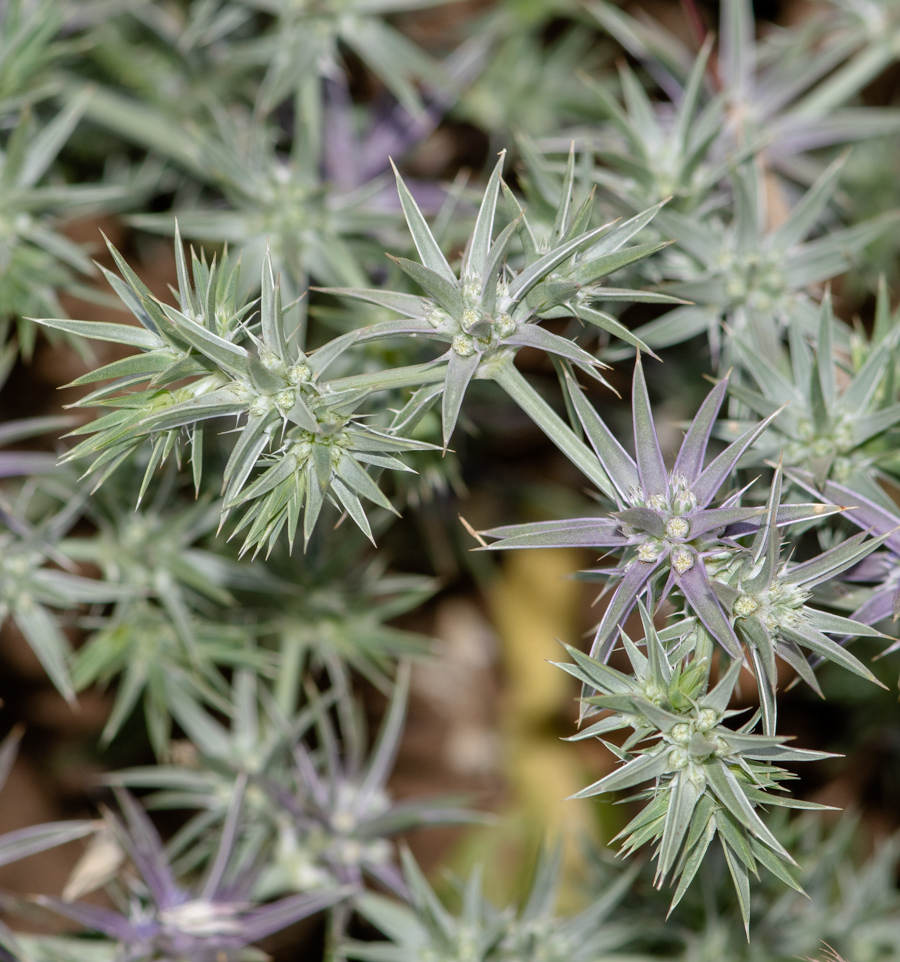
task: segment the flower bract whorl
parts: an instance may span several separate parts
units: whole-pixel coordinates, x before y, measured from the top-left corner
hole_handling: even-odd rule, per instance
[[[509,392],[513,357],[519,348],[530,346],[565,359],[595,378],[604,365],[578,345],[539,326],[544,317],[575,316],[609,330],[637,347],[646,347],[613,318],[589,307],[589,297],[600,297],[599,282],[606,274],[646,257],[666,245],[657,243],[623,247],[659,211],[659,205],[623,223],[614,222],[591,229],[592,197],[571,213],[574,167],[573,154],[552,238],[541,250],[523,210],[502,181],[502,155],[486,187],[474,229],[464,254],[459,277],[452,269],[408,188],[397,173],[401,204],[421,263],[401,258],[395,263],[425,291],[428,297],[364,289],[331,289],[331,293],[377,304],[401,315],[403,319],[375,324],[360,332],[358,343],[385,337],[411,336],[444,342],[449,350],[436,361],[444,364],[422,374],[422,383],[443,382],[442,417],[445,448],[453,432],[466,390],[472,378],[494,378]],[[515,215],[494,240],[493,229],[500,192],[504,190]],[[511,246],[517,236],[525,248],[525,267],[517,272],[507,262]],[[641,300],[644,292],[619,290],[614,293],[621,300]]]
[[[496,528],[482,533],[499,540],[491,548],[558,547],[599,547],[621,552],[618,568],[598,572],[618,582],[594,637],[591,655],[605,661],[616,641],[617,633],[639,596],[660,584],[659,601],[676,587],[710,633],[732,657],[741,658],[741,645],[713,588],[706,568],[713,562],[742,555],[746,550],[734,539],[756,532],[766,508],[739,506],[739,494],[713,504],[740,458],[772,421],[774,414],[752,427],[705,466],[707,445],[727,388],[727,377],[709,393],[685,436],[672,470],[666,468],[653,421],[640,356],[636,362],[632,400],[636,459],[631,458],[585,399],[569,371],[564,377],[572,405],[608,479],[608,486],[619,510],[605,516]],[[830,512],[820,504],[779,505],[775,521],[780,526]]]
[[[693,629],[689,621],[658,633],[646,608],[639,603],[645,634],[646,655],[622,632],[622,639],[634,673],[628,676],[569,647],[574,663],[558,665],[581,681],[590,695],[584,699],[590,717],[603,712],[603,717],[572,738],[580,740],[627,728],[634,730],[621,748],[604,742],[624,764],[572,797],[581,798],[632,788],[652,780],[655,785],[636,796],[649,802],[620,834],[626,855],[649,842],[656,845],[658,887],[671,875],[678,882],[672,905],[680,901],[699,868],[714,837],[719,837],[735,886],[746,926],[749,920],[749,876],[762,866],[799,891],[799,885],[788,867],[795,862],[761,820],[758,807],[771,804],[798,808],[821,807],[783,797],[780,783],[795,776],[774,764],[780,761],[806,761],[827,757],[824,753],[787,748],[785,738],[753,734],[758,714],[735,731],[724,723],[741,712],[727,710],[743,663],[736,659],[714,687],[710,688],[711,648],[683,643]]]

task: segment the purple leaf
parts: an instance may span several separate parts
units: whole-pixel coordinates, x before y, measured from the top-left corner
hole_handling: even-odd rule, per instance
[[[119,833],[121,842],[146,882],[157,905],[164,909],[176,903],[179,892],[170,868],[158,833],[144,811],[129,793],[116,787],[114,792],[126,819],[129,831]]]
[[[885,534],[866,542],[868,532],[863,531],[810,560],[801,564],[789,568],[782,579],[787,582],[807,587],[811,587],[830,579],[851,567],[883,544],[890,535]]]
[[[106,909],[81,903],[70,903],[56,898],[45,896],[36,896],[35,901],[39,904],[69,918],[90,930],[103,933],[128,945],[134,945],[136,941],[136,934],[132,925],[125,917]]]
[[[869,625],[873,625],[894,615],[895,589],[887,586],[876,590],[866,602],[852,613],[851,617],[853,621]]]
[[[352,889],[346,888],[312,894],[302,894],[286,898],[247,913],[241,917],[240,922],[242,941],[246,944],[255,942],[300,920],[334,905],[352,895]]]
[[[590,656],[600,661],[606,661],[615,642],[615,630],[625,620],[632,609],[639,594],[667,555],[664,551],[654,562],[634,561],[625,573],[615,591],[597,629],[592,645]]]
[[[682,516],[690,525],[688,538],[692,539],[708,532],[759,517],[766,511],[763,507],[738,507],[736,508],[717,508],[701,510]]]
[[[647,533],[658,539],[663,539],[666,535],[665,524],[662,516],[659,511],[646,507],[634,507],[615,513],[614,516],[624,523]]]
[[[728,376],[716,385],[704,401],[684,438],[672,472],[681,474],[689,481],[694,482],[701,473],[712,428],[722,404],[728,385]]]
[[[623,502],[627,503],[631,488],[638,488],[640,481],[636,465],[606,425],[586,399],[570,371],[565,371],[565,388],[578,418],[592,447],[606,472],[615,486]]]
[[[706,507],[714,497],[729,476],[740,458],[776,417],[781,409],[748,431],[721,453],[702,473],[692,487],[693,492],[697,499],[700,507]]]
[[[635,451],[640,480],[646,496],[657,495],[667,496],[668,476],[653,421],[640,355],[636,359],[632,396]]]
[[[692,567],[682,573],[675,573],[676,582],[692,608],[715,640],[735,659],[742,660],[742,648],[731,624],[714,593],[709,581],[702,561],[698,558]]]
[[[900,555],[900,532],[894,532],[900,524],[900,508],[895,513],[850,489],[829,480],[820,492],[810,475],[803,472],[793,471],[789,474],[793,480],[807,490],[829,502],[847,508],[846,515],[847,519],[863,529],[878,535],[892,534],[884,543],[896,553]]]

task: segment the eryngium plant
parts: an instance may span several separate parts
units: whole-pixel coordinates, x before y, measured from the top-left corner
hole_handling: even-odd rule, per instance
[[[574,157],[562,193],[551,238],[541,247],[523,211],[501,178],[502,155],[487,185],[472,236],[468,241],[458,277],[451,267],[408,188],[397,174],[401,202],[421,263],[399,258],[396,262],[429,296],[425,297],[379,290],[337,289],[334,293],[380,305],[402,316],[401,320],[376,324],[359,334],[361,342],[373,337],[410,336],[440,341],[450,347],[419,381],[444,384],[433,393],[441,393],[444,447],[450,442],[467,387],[473,378],[494,379],[593,480],[598,474],[584,457],[588,452],[517,372],[512,362],[519,348],[531,347],[568,360],[590,376],[603,380],[596,370],[603,367],[594,356],[571,341],[539,326],[545,318],[575,316],[643,348],[621,323],[589,305],[599,297],[638,301],[660,296],[634,291],[602,288],[600,281],[609,273],[658,251],[663,244],[624,245],[650,221],[659,208],[652,208],[623,224],[611,223],[590,229],[593,201],[591,196],[576,210],[572,211]],[[507,192],[513,218],[494,239],[493,229],[501,187]],[[524,266],[518,271],[509,263],[512,245],[517,236],[524,249]]]
[[[765,524],[758,529],[748,553],[720,559],[711,565],[713,590],[725,610],[730,611],[735,631],[750,657],[757,680],[766,733],[774,735],[776,722],[775,694],[777,682],[776,653],[821,695],[816,679],[801,649],[807,649],[820,659],[830,660],[870,681],[881,684],[857,658],[827,635],[838,634],[847,638],[858,636],[878,636],[878,632],[864,624],[809,606],[813,589],[855,566],[885,542],[887,535],[866,541],[867,532],[863,532],[802,563],[793,564],[781,558],[781,536],[778,530],[778,517],[781,488],[781,469],[779,464],[770,492]],[[822,515],[826,513],[825,505],[816,505]]]
[[[392,800],[387,787],[405,720],[409,678],[408,668],[401,668],[385,719],[370,752],[366,743],[366,728],[345,687],[321,694],[308,690],[309,705],[297,712],[282,713],[259,678],[246,671],[237,673],[229,714],[233,719],[230,730],[192,703],[176,703],[172,708],[193,746],[181,763],[125,770],[110,778],[116,784],[156,790],[147,803],[156,808],[199,809],[168,846],[186,866],[212,862],[220,826],[229,824],[229,801],[241,785],[248,784],[241,831],[266,858],[252,893],[262,899],[290,891],[318,890],[341,884],[361,885],[366,878],[404,897],[409,893],[394,863],[393,836],[434,825],[472,822],[478,816],[443,799]]]
[[[587,691],[598,692],[583,699],[588,713],[609,712],[574,738],[596,737],[628,727],[634,731],[621,748],[609,745],[624,764],[574,796],[580,798],[632,788],[654,779],[654,787],[636,796],[649,802],[620,834],[626,854],[648,843],[656,844],[656,883],[661,886],[669,875],[678,881],[671,907],[680,901],[697,872],[714,837],[719,837],[738,896],[745,927],[750,923],[749,877],[761,866],[799,891],[799,885],[789,868],[795,861],[758,816],[759,806],[778,805],[801,808],[824,807],[783,797],[780,783],[795,776],[774,763],[781,761],[796,762],[828,757],[823,753],[787,748],[783,737],[754,734],[758,713],[736,730],[724,723],[741,712],[727,710],[743,663],[736,659],[714,687],[710,687],[711,645],[702,643],[696,648],[678,638],[670,653],[656,631],[647,609],[640,603],[646,655],[622,631],[622,639],[634,673],[628,676],[569,647],[574,663],[559,665],[581,681]],[[688,624],[681,626],[685,634],[704,630]]]
[[[754,387],[732,382],[729,392],[759,417],[779,411],[768,432],[755,444],[760,459],[782,457],[786,467],[811,470],[819,487],[829,479],[870,492],[872,476],[895,457],[897,429],[900,418],[900,404],[895,403],[894,381],[897,328],[856,366],[847,351],[839,353],[838,341],[846,341],[846,334],[833,314],[830,293],[826,293],[821,306],[814,352],[796,327],[789,329],[790,360],[782,354],[776,366],[763,359],[752,343],[740,338],[733,339],[739,364],[756,383]],[[749,426],[735,420],[726,422],[723,433],[738,435]]]
[[[536,868],[529,893],[521,907],[496,908],[484,895],[480,868],[476,869],[465,883],[459,883],[463,911],[455,915],[439,899],[407,849],[402,854],[405,879],[410,893],[408,905],[402,905],[370,892],[355,899],[356,910],[386,936],[388,941],[344,943],[343,950],[349,958],[372,962],[418,962],[424,958],[441,962],[595,962],[629,959],[627,948],[639,935],[637,925],[615,921],[612,916],[633,879],[633,873],[623,873],[590,907],[569,918],[557,916],[554,910],[558,894],[561,851],[543,853]]]
[[[771,30],[757,37],[752,0],[723,0],[720,6],[717,50],[703,83],[707,106],[718,104],[723,120],[707,146],[712,159],[735,158],[749,149],[765,158],[766,166],[783,178],[807,183],[814,179],[822,163],[813,151],[883,135],[900,123],[897,112],[845,105],[863,89],[897,52],[888,53],[896,26],[876,2],[853,5],[854,13],[862,10],[866,28],[847,28],[833,12],[801,30]],[[589,0],[588,11],[636,58],[644,64],[676,103],[688,94],[696,62],[679,37],[652,20],[639,21],[603,0]],[[701,21],[694,25],[707,34]],[[638,114],[646,129],[645,113]]]
[[[90,932],[104,936],[116,946],[116,958],[128,962],[165,959],[175,962],[234,962],[247,957],[244,950],[253,943],[349,896],[350,889],[329,888],[311,895],[294,895],[266,905],[256,904],[249,894],[256,874],[252,856],[235,848],[246,784],[246,779],[237,784],[229,802],[229,813],[214,860],[201,883],[191,888],[176,877],[157,831],[139,805],[126,792],[117,793],[125,821],[109,816],[115,842],[138,871],[141,881],[121,879],[124,890],[118,893],[118,911],[85,903],[41,896],[38,903],[78,923]]]
[[[77,384],[116,379],[79,401],[79,406],[100,405],[114,410],[73,433],[94,435],[72,448],[65,460],[92,456],[98,485],[149,440],[151,453],[141,490],[142,494],[158,466],[188,443],[195,484],[199,487],[202,470],[204,424],[212,418],[235,417],[243,422],[223,472],[222,521],[236,508],[246,509],[234,532],[246,531],[242,549],[272,547],[285,526],[292,544],[302,520],[304,543],[310,538],[326,499],[341,507],[370,538],[372,532],[360,499],[365,498],[391,511],[391,505],[364,466],[410,471],[393,453],[428,448],[428,444],[373,429],[355,412],[372,391],[392,386],[390,375],[329,378],[326,370],[358,339],[356,331],[339,337],[308,356],[296,341],[268,259],[264,263],[258,320],[247,324],[255,303],[237,304],[237,266],[209,264],[194,256],[192,280],[180,240],[176,235],[179,308],[156,299],[115,250],[110,248],[126,282],[107,271],[107,278],[142,326],[57,319],[40,320],[45,326],[137,348],[142,352],[78,379]],[[143,391],[120,393],[143,383]]]
[[[766,171],[758,157],[743,164],[732,177],[733,204],[725,219],[715,212],[700,221],[676,210],[663,212],[656,225],[677,241],[677,248],[659,266],[670,282],[665,289],[671,294],[693,301],[637,329],[635,333],[654,349],[676,344],[705,333],[713,355],[726,366],[733,363],[733,334],[742,335],[761,356],[776,364],[780,344],[789,328],[816,331],[817,309],[809,288],[845,271],[852,257],[891,226],[892,213],[852,226],[815,231],[825,218],[837,185],[843,157],[832,163],[779,223],[772,215],[772,201],[766,192]]]
[[[673,588],[677,589],[716,641],[734,658],[741,658],[741,645],[712,585],[710,567],[717,568],[726,559],[742,557],[747,551],[735,539],[757,532],[765,514],[765,508],[740,506],[740,491],[714,502],[742,456],[775,417],[774,413],[754,426],[706,465],[706,454],[713,426],[726,394],[727,378],[720,381],[706,398],[686,434],[672,469],[666,468],[653,420],[640,356],[635,367],[632,396],[635,460],[626,452],[584,397],[571,372],[564,372],[565,385],[574,411],[592,446],[605,480],[602,489],[618,509],[605,517],[589,517],[491,529],[481,534],[499,540],[490,546],[496,549],[551,547],[599,547],[622,552],[617,569],[599,569],[596,573],[618,582],[594,636],[590,655],[605,661],[616,642],[618,631],[640,595],[660,585],[656,600],[663,601]],[[778,505],[775,521],[778,526],[818,517],[835,510],[812,504]]]

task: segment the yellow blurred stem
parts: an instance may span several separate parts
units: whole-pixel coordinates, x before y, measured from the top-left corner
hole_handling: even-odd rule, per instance
[[[562,839],[565,846],[564,878],[580,863],[579,838],[597,836],[598,814],[594,800],[565,800],[584,785],[586,776],[575,747],[560,741],[559,717],[571,715],[572,701],[577,695],[577,686],[567,674],[547,662],[567,659],[558,641],[579,645],[582,584],[570,578],[586,562],[583,553],[572,549],[537,549],[511,552],[504,559],[503,574],[494,583],[488,596],[494,623],[501,642],[505,681],[501,719],[504,760],[512,798],[507,816],[510,829],[519,839],[519,862],[532,856],[537,844]],[[513,860],[504,859],[508,872],[518,869]]]

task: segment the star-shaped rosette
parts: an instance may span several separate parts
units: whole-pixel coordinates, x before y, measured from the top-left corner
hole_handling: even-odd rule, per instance
[[[353,893],[352,888],[327,887],[309,894],[292,895],[264,905],[255,902],[251,890],[259,869],[239,846],[242,810],[248,785],[244,776],[231,794],[227,817],[215,857],[202,880],[189,888],[178,879],[158,832],[138,803],[124,791],[116,792],[125,819],[109,817],[111,831],[119,851],[131,861],[141,879],[129,880],[131,890],[120,911],[83,902],[37,895],[36,903],[116,942],[118,950],[115,958],[124,962],[189,959],[193,962],[236,962],[249,956],[246,947],[307,917],[336,905]]]
[[[678,881],[671,908],[680,901],[697,872],[713,839],[718,837],[736,889],[745,926],[750,922],[749,876],[763,867],[794,888],[803,891],[792,874],[793,858],[763,822],[759,812],[771,805],[799,808],[825,807],[785,796],[781,782],[796,777],[775,763],[809,761],[827,757],[826,753],[790,748],[785,737],[755,734],[758,712],[736,730],[725,723],[744,712],[728,708],[742,665],[734,660],[713,687],[710,683],[711,658],[686,642],[693,629],[689,621],[678,622],[657,633],[647,608],[638,601],[645,636],[640,649],[624,631],[620,635],[633,672],[629,676],[568,647],[574,663],[558,665],[581,681],[588,695],[582,699],[589,717],[603,716],[569,740],[600,738],[610,732],[630,728],[632,733],[621,746],[605,743],[623,763],[572,797],[583,798],[654,783],[634,798],[648,800],[646,805],[619,835],[625,857],[649,842],[655,846],[657,888],[669,877]]]
[[[755,425],[705,466],[706,454],[712,429],[727,390],[728,377],[723,378],[707,396],[686,434],[672,469],[666,469],[653,419],[640,356],[635,365],[632,400],[636,459],[629,455],[585,399],[570,370],[564,373],[564,383],[573,409],[609,481],[608,489],[618,509],[605,517],[590,517],[496,528],[482,532],[482,536],[500,539],[489,547],[496,549],[551,547],[597,547],[622,552],[617,569],[601,569],[599,573],[618,582],[594,636],[591,656],[605,661],[616,642],[617,632],[639,597],[661,582],[660,601],[676,586],[713,638],[734,658],[741,659],[741,644],[710,582],[707,566],[719,559],[742,555],[746,550],[734,539],[756,532],[766,508],[740,506],[740,492],[713,504],[741,457],[773,420],[774,414]],[[833,511],[820,504],[779,505],[775,523],[782,525],[822,516]]]
[[[425,218],[399,174],[397,180],[401,204],[421,263],[395,257],[396,263],[428,296],[421,296],[374,289],[332,288],[329,293],[377,304],[402,316],[399,320],[375,324],[359,332],[356,343],[390,337],[417,337],[445,342],[450,349],[429,367],[408,368],[412,384],[442,383],[443,440],[446,448],[455,427],[466,390],[472,378],[492,378],[533,416],[534,403],[521,395],[529,390],[511,363],[519,347],[536,348],[572,363],[588,375],[603,381],[597,370],[606,366],[578,345],[539,326],[543,317],[574,316],[610,330],[641,348],[646,347],[613,319],[581,306],[577,296],[584,289],[597,297],[601,278],[666,246],[659,243],[623,246],[657,214],[657,206],[623,223],[611,222],[590,230],[592,196],[572,213],[570,180],[563,190],[553,238],[545,251],[539,251],[522,209],[507,191],[514,217],[493,239],[496,210],[503,183],[501,175],[504,158],[502,154],[486,187],[473,232],[465,250],[459,277],[450,265]],[[524,238],[526,266],[517,272],[506,262],[515,237]],[[646,292],[615,290],[617,299],[640,300],[649,296]],[[557,444],[559,431],[569,431],[562,422],[547,429]],[[393,372],[399,385],[402,369]]]

